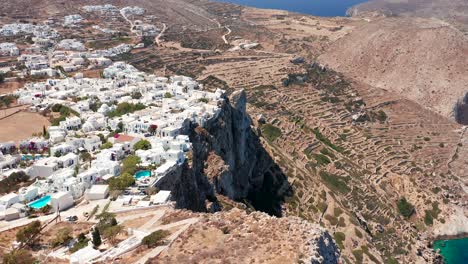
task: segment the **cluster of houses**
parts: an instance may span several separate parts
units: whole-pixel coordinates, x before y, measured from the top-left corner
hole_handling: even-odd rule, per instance
[[[18,48],[15,43],[0,43],[0,56],[17,56],[21,53],[20,52]]]
[[[28,167],[23,169],[34,183],[18,193],[7,195],[7,201],[0,209],[0,215],[19,201],[27,204],[46,197],[53,210],[63,210],[73,205],[72,201],[85,197],[89,199],[104,198],[109,191],[108,187],[101,186],[112,178],[120,176],[122,160],[132,153],[140,158],[140,166],[148,168],[142,177],[135,175],[138,189],[153,186],[175,168],[185,162],[187,153],[192,147],[187,133],[191,124],[205,125],[207,121],[219,115],[224,98],[224,91],[208,92],[194,80],[186,76],[159,77],[141,72],[132,66],[122,62],[117,62],[103,70],[103,78],[84,78],[79,74],[73,78],[53,79],[36,83],[29,83],[15,93],[19,103],[31,105],[31,109],[40,111],[60,105],[73,109],[75,114],[68,116],[57,125],[47,127],[48,138],[40,137],[32,138],[19,142],[19,147],[23,153],[48,152],[48,154],[32,160]],[[16,147],[12,142],[0,143],[0,149],[4,154],[0,155],[1,174],[5,175],[18,168],[21,157],[7,154]],[[144,139],[150,143],[150,147],[134,150],[134,145]],[[91,153],[92,159],[88,162],[80,162],[80,154],[84,152]],[[125,107],[140,105],[140,108],[122,112]],[[15,208],[16,215],[22,215],[22,209]],[[19,200],[9,200],[16,194]],[[27,197],[22,194],[27,192]]]
[[[8,24],[3,25],[0,29],[0,36],[4,36],[9,37],[7,36],[28,35],[33,35],[36,37],[40,38],[53,39],[59,36],[58,32],[47,25],[37,25],[25,23],[14,23]]]

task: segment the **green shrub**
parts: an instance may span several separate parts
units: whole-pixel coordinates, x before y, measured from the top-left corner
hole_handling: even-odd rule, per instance
[[[271,142],[272,142],[276,139],[282,135],[282,133],[281,129],[271,124],[265,124],[261,126],[261,129],[262,133],[267,140]]]
[[[330,189],[344,194],[349,192],[350,190],[347,184],[345,179],[339,176],[332,174],[330,174],[324,171],[319,172],[321,178]]]
[[[112,148],[113,144],[111,142],[107,142],[103,144],[102,144],[100,148],[101,149],[108,149]]]
[[[165,236],[166,238],[169,234],[169,232],[165,230],[158,230],[154,232],[153,232],[142,239],[142,244],[152,248],[162,245],[164,242]]]
[[[138,150],[146,150],[151,149],[151,143],[147,140],[141,139],[143,140],[141,140],[136,143],[135,143],[134,147],[133,147],[135,151]]]
[[[320,132],[318,128],[315,128],[312,130],[315,135],[317,139],[323,143],[336,151],[341,152],[343,152],[343,148],[335,145],[336,144],[334,144]]]
[[[133,176],[131,174],[127,173],[123,173],[118,177],[114,177],[109,180],[109,188],[111,191],[116,190],[124,190],[128,187],[132,186],[135,182],[135,180]]]
[[[126,114],[145,109],[146,107],[145,105],[140,103],[134,104],[126,102],[125,102],[118,104],[115,110],[112,111],[107,114],[109,118],[121,116]]]
[[[317,162],[317,164],[318,166],[325,165],[329,164],[331,162],[329,158],[326,156],[322,154],[312,154],[312,155]]]
[[[342,232],[337,232],[334,234],[334,238],[340,249],[343,250],[344,248],[343,242],[345,241],[346,237],[346,235]]]
[[[415,209],[413,205],[407,201],[405,197],[403,197],[398,201],[397,206],[399,211],[401,215],[407,218],[411,217],[411,216],[415,211]]]

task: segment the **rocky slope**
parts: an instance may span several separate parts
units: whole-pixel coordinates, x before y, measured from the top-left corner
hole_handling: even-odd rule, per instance
[[[352,16],[359,16],[371,12],[395,16],[416,16],[429,18],[434,17],[446,21],[464,31],[468,31],[468,2],[464,0],[408,0],[404,1],[386,0],[373,0],[358,5],[348,10],[348,14]]]
[[[282,263],[308,263],[312,264],[325,263],[338,263],[340,259],[340,253],[330,234],[318,225],[310,223],[296,217],[288,217],[280,218],[272,217],[264,213],[256,212],[248,214],[238,209],[233,209],[228,212],[203,215],[201,220],[192,226],[175,241],[167,251],[163,252],[160,256],[149,261],[149,263]]]
[[[244,91],[237,91],[227,98],[219,115],[206,124],[204,128],[197,126],[192,126],[188,132],[190,136],[193,148],[189,162],[158,183],[159,188],[172,190],[178,206],[182,208],[187,208],[198,211],[216,211],[220,208],[214,193],[224,195],[236,201],[247,201],[255,208],[277,216],[281,216],[281,204],[285,198],[291,191],[287,178],[281,171],[261,145],[257,136],[251,126],[251,122],[246,110],[246,95]],[[209,209],[207,206],[207,202],[211,202]]]
[[[453,118],[453,109],[455,105],[465,94],[468,81],[468,40],[463,34],[446,23],[439,20],[416,18],[377,18],[365,25],[357,28],[351,33],[337,41],[323,54],[319,57],[320,61],[341,72],[355,79],[379,88],[398,93],[444,116]]]

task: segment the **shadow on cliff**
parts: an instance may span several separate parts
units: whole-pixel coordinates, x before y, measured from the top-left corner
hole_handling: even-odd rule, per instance
[[[246,96],[244,91],[239,91],[231,94],[220,106],[221,110],[202,127],[197,124],[191,124],[187,132],[192,143],[192,151],[185,165],[169,178],[161,182],[158,186],[162,189],[170,189],[179,208],[185,208],[197,211],[219,211],[220,206],[216,198],[216,194],[224,195],[235,201],[242,202],[252,205],[255,209],[276,216],[281,216],[282,204],[287,196],[292,196],[292,189],[285,175],[263,147],[257,135],[251,125],[251,121],[246,111]]]

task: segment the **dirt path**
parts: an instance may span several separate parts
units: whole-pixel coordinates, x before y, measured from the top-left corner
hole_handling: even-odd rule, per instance
[[[225,26],[225,29],[229,30],[228,31],[227,33],[222,36],[222,38],[224,42],[224,43],[229,45],[229,43],[226,38],[230,33],[231,35],[232,30],[227,26]]]
[[[158,47],[159,45],[160,47],[160,44],[161,40],[160,40],[167,28],[167,26],[164,22],[163,24],[163,28],[161,32],[156,36],[155,41]]]

